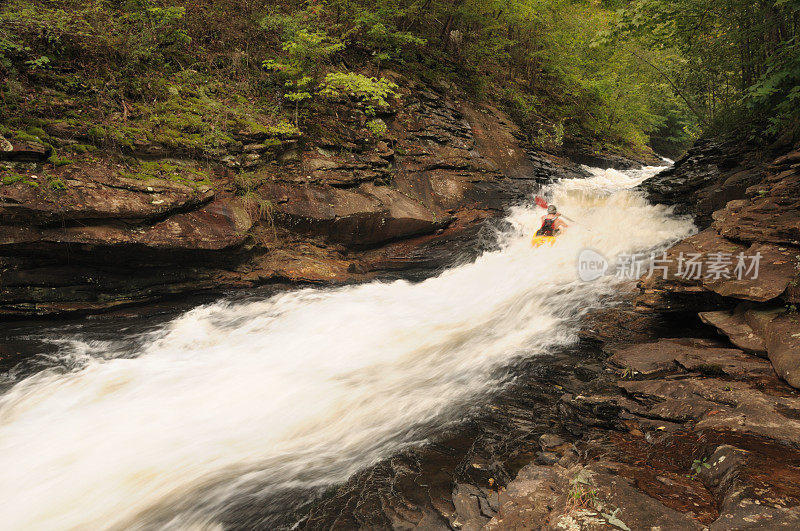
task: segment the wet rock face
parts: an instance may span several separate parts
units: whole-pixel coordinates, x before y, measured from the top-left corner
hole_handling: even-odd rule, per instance
[[[203,184],[193,186],[186,183],[158,179],[138,180],[111,173],[109,168],[97,165],[74,171],[67,169],[62,178],[64,185],[63,190],[41,190],[48,184],[43,178],[31,181],[39,186],[33,186],[29,183],[18,182],[0,187],[0,197],[2,204],[0,219],[5,226],[62,224],[83,219],[88,225],[97,220],[125,220],[131,222],[141,222],[196,208],[212,200],[215,194],[210,186]]]
[[[723,207],[730,201],[743,197],[747,189],[762,179],[766,164],[763,159],[769,155],[758,152],[753,147],[734,141],[724,141],[713,139],[705,139],[700,141],[669,169],[662,172],[640,186],[651,202],[676,206],[676,212],[695,215],[699,227],[707,227],[712,221],[711,216],[713,212]]]
[[[771,301],[785,295],[797,276],[797,249],[769,244],[755,243],[747,245],[727,239],[712,228],[686,239],[667,251],[665,262],[662,258],[663,268],[642,279],[640,284],[643,294],[640,300],[642,306],[664,311],[687,309],[686,297],[693,299],[691,308],[711,310],[722,304],[723,299],[734,299],[761,302]],[[719,256],[719,263],[726,262],[718,274],[709,266]],[[698,257],[696,262],[701,264],[698,269],[692,270],[686,261],[693,256]],[[754,260],[757,256],[758,271],[754,265]]]
[[[499,110],[492,108],[477,109],[465,102],[455,102],[429,89],[405,95],[403,105],[387,121],[394,140],[391,147],[384,141],[363,147],[354,142],[352,150],[344,154],[333,146],[315,147],[303,152],[294,168],[265,183],[260,190],[268,197],[276,197],[277,222],[291,230],[311,235],[320,235],[330,241],[355,249],[374,247],[389,242],[432,233],[448,226],[465,212],[483,211],[486,217],[495,216],[510,204],[522,200],[537,182],[536,167],[514,137],[515,128]]]
[[[266,143],[266,134],[234,132],[239,144],[214,160],[195,161],[166,158],[191,156],[138,140],[129,154],[144,160],[125,159],[99,150],[77,158],[75,163],[54,169],[41,163],[51,154],[43,145],[4,140],[0,145],[0,159],[15,164],[0,191],[0,315],[34,315],[97,311],[202,290],[253,285],[284,280],[321,283],[369,280],[379,273],[442,268],[477,247],[473,241],[487,220],[501,216],[509,206],[524,200],[536,186],[553,178],[585,174],[576,164],[524,150],[517,127],[497,108],[480,106],[397,76],[403,97],[391,106],[377,110],[388,130],[378,138],[364,127],[364,113],[350,101],[334,101],[322,112],[313,134]],[[54,145],[74,143],[68,130],[49,130]]]
[[[747,188],[744,199],[729,202],[724,209],[714,213],[714,228],[722,235],[730,239],[751,242],[765,242],[780,245],[800,246],[800,150],[795,150],[774,160],[766,169],[766,176],[759,182]]]
[[[700,318],[717,329],[743,350],[769,358],[778,374],[794,387],[800,386],[798,355],[796,307],[800,277],[800,169],[800,146],[786,148],[771,160],[765,155],[757,163],[740,153],[738,159],[726,151],[730,146],[706,142],[698,147],[666,176],[660,175],[648,190],[652,195],[661,186],[664,193],[673,193],[673,202],[698,200],[702,204],[704,194],[702,187],[713,182],[725,189],[730,183],[730,179],[720,184],[727,168],[737,168],[736,183],[749,183],[745,190],[729,186],[728,191],[737,195],[711,215],[713,222],[711,227],[681,242],[667,252],[667,270],[640,281],[639,308],[661,312],[700,312]],[[705,267],[718,256],[730,261],[727,271],[720,275],[708,269],[697,275],[687,275],[688,270],[682,258],[699,255]],[[735,274],[739,256],[758,257],[757,268],[742,275]],[[673,186],[678,179],[693,188],[689,195],[682,195],[679,188]],[[707,175],[716,175],[708,179],[695,173],[696,167],[716,168]]]

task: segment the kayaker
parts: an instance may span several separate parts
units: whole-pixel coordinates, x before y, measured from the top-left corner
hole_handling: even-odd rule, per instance
[[[538,232],[537,230],[536,236],[546,236],[555,237],[569,226],[560,219],[561,215],[559,214],[556,205],[550,205],[546,215],[542,217],[542,225]]]

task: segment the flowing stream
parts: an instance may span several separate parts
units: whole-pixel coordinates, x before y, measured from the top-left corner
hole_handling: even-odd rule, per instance
[[[618,292],[621,283],[612,274],[590,283],[578,280],[576,261],[581,249],[592,248],[613,261],[623,253],[659,248],[694,231],[691,221],[674,216],[666,207],[649,205],[633,188],[660,168],[635,171],[592,170],[593,178],[557,182],[544,191],[563,213],[578,221],[551,247],[531,248],[530,239],[544,211],[534,206],[513,208],[496,250],[421,282],[378,282],[332,289],[304,289],[244,302],[222,301],[194,308],[159,328],[108,341],[91,340],[78,333],[47,339],[58,346],[51,367],[19,379],[0,398],[0,527],[10,530],[99,529],[218,529],[223,511],[244,498],[267,499],[275,493],[321,489],[345,481],[351,474],[412,444],[424,443],[444,424],[460,422],[471,404],[507,385],[504,369],[523,357],[533,357],[574,342],[580,315]]]

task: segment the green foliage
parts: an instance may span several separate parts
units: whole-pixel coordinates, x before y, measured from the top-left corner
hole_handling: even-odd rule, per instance
[[[274,218],[274,207],[272,202],[263,197],[257,190],[263,181],[257,175],[250,173],[241,173],[234,176],[234,183],[235,191],[243,207],[252,220],[257,221],[266,221],[274,239],[276,236],[276,232]]]
[[[367,103],[373,106],[388,107],[388,98],[395,96],[398,85],[384,78],[379,79],[352,72],[335,72],[327,74],[320,86],[319,94],[326,97],[337,97],[344,95],[359,101]]]
[[[792,124],[796,124],[800,119],[800,34],[793,39],[783,42],[769,60],[764,73],[745,93],[744,100],[749,109],[767,121],[769,133],[776,135]]]
[[[707,456],[702,459],[697,459],[693,460],[692,465],[691,463],[690,469],[692,473],[692,477],[695,478],[705,469],[710,469],[711,465],[707,461]]]
[[[55,121],[86,142],[131,153],[155,143],[194,156],[213,157],[237,144],[236,138],[269,135],[268,144],[298,135],[301,124],[314,125],[313,113],[321,109],[323,98],[348,98],[369,117],[367,127],[376,137],[387,133],[377,117],[399,92],[397,86],[375,73],[389,64],[412,85],[419,80],[440,90],[464,90],[473,97],[490,98],[505,106],[531,142],[554,151],[576,139],[592,141],[594,149],[635,153],[647,144],[666,155],[675,157],[703,130],[731,127],[734,108],[757,130],[775,134],[800,121],[800,53],[798,49],[798,6],[796,1],[694,0],[425,0],[338,0],[262,3],[202,0],[189,4],[164,0],[84,0],[6,0],[0,10],[0,121],[48,142],[45,136],[26,130],[31,125],[51,131],[46,125]],[[62,151],[85,152],[61,145]]]
[[[336,53],[344,49],[344,44],[337,39],[330,38],[324,31],[312,31],[306,28],[300,27],[298,22],[289,16],[281,20],[284,32],[284,40],[281,47],[284,55],[280,58],[265,60],[262,65],[265,70],[274,74],[283,81],[285,99],[294,104],[294,123],[298,125],[300,104],[313,98],[313,88],[318,82],[322,66]],[[270,17],[261,22],[266,27],[275,24],[275,20]]]
[[[402,60],[409,51],[427,45],[427,39],[418,36],[408,31],[403,31],[397,27],[396,22],[401,13],[401,9],[394,6],[385,6],[376,10],[365,10],[359,13],[353,21],[354,27],[349,38],[355,41],[371,50],[373,57],[379,67],[382,62],[390,60]]]
[[[533,140],[534,144],[542,148],[562,147],[564,140],[565,130],[563,122],[560,122],[546,129],[543,127],[539,129],[537,134]]]
[[[276,124],[268,127],[267,131],[270,136],[280,138],[290,138],[299,135],[300,133],[299,129],[294,125],[284,120]]]
[[[367,122],[365,125],[372,135],[378,138],[383,138],[386,134],[388,129],[386,124],[381,118],[377,118]]]
[[[787,127],[796,126],[800,115],[800,47],[799,4],[790,0],[721,0],[712,4],[705,0],[634,0],[620,11],[614,30],[604,36],[619,45],[634,40],[650,50],[669,51],[676,56],[670,64],[654,65],[707,130],[740,128],[746,124],[754,138],[762,137],[765,125],[767,134],[776,135]],[[735,115],[737,124],[724,118]]]
[[[568,502],[575,508],[596,509],[599,500],[597,491],[590,482],[590,481],[581,474],[571,481],[571,486],[568,495]]]
[[[255,191],[250,190],[240,196],[240,200],[251,219],[255,220],[272,219],[273,207],[271,202],[263,197]]]
[[[41,56],[25,61],[25,65],[29,67],[32,70],[48,68],[50,64],[50,59],[46,56]]]

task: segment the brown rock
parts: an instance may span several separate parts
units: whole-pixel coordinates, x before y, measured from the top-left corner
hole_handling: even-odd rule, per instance
[[[206,185],[191,186],[186,184],[158,179],[142,180],[126,178],[110,173],[100,167],[69,170],[64,176],[66,189],[56,191],[33,188],[23,183],[0,187],[0,221],[5,223],[35,225],[84,219],[119,219],[133,221],[141,221],[198,206],[214,198],[214,191]]]
[[[488,530],[498,529],[537,530],[583,529],[588,530],[615,529],[658,529],[669,530],[702,529],[701,525],[689,516],[666,506],[636,487],[634,482],[619,475],[616,463],[600,461],[584,467],[578,466],[567,469],[560,466],[547,466],[529,465],[523,468],[501,496],[501,510],[483,529]],[[582,497],[583,503],[576,503],[570,493]]]
[[[484,497],[483,493],[473,485],[457,483],[453,491],[452,498],[456,513],[456,517],[453,523],[454,527],[467,531],[478,531],[489,521],[489,517],[482,514],[480,499]]]
[[[516,477],[500,495],[500,512],[485,525],[484,530],[519,529],[540,529],[543,523],[549,520],[551,513],[564,511],[567,500],[567,493],[570,483],[566,471],[560,467],[549,467],[534,465],[528,465],[521,470]]]
[[[720,347],[718,343],[703,339],[663,339],[655,343],[638,344],[616,351],[609,361],[622,368],[629,369],[640,375],[649,376],[659,373],[675,372],[682,368],[686,370],[713,373],[722,373],[739,378],[751,377],[758,373],[768,371],[768,366],[764,362],[744,353],[740,350]]]
[[[661,271],[649,278],[643,278],[640,284],[643,294],[639,302],[648,307],[662,309],[687,309],[687,298],[694,299],[688,306],[699,306],[705,311],[718,308],[721,302],[710,296],[713,292],[720,296],[760,302],[772,300],[782,295],[795,277],[794,250],[770,244],[754,244],[748,247],[731,241],[721,236],[713,229],[708,229],[682,241],[667,252],[668,261],[666,279]],[[728,270],[728,279],[724,275],[719,278],[709,273],[707,263],[715,253],[725,253],[731,260]],[[705,265],[700,279],[693,275],[686,275],[686,267],[681,275],[679,269],[682,255],[685,259],[694,254],[700,254]],[[758,276],[754,278],[754,272],[744,271],[740,281],[734,274],[739,253],[744,253],[746,267],[752,265],[750,258],[760,253]]]
[[[726,207],[714,214],[714,226],[724,237],[753,242],[768,242],[784,245],[800,245],[800,168],[797,168],[769,175],[760,183],[747,190],[754,196],[745,200],[728,203]]]
[[[800,399],[795,396],[784,396],[779,393],[766,394],[743,382],[720,380],[716,378],[703,379],[626,381],[617,384],[636,400],[625,404],[626,409],[632,414],[650,419],[661,419],[665,421],[680,422],[695,421],[698,430],[711,430],[759,436],[773,439],[791,447],[800,444],[800,420],[795,414],[785,415],[785,412],[800,411]]]
[[[0,149],[0,161],[21,162],[38,162],[46,160],[52,153],[52,149],[37,142],[29,142],[14,140],[10,140],[5,147],[11,146],[11,149]]]
[[[452,218],[443,212],[426,208],[422,204],[391,188],[363,185],[356,190],[346,190],[313,185],[297,186],[287,186],[277,183],[268,183],[264,189],[267,196],[287,196],[288,200],[277,205],[276,209],[280,215],[279,221],[286,226],[295,230],[323,235],[332,241],[352,246],[369,246],[392,240],[432,232],[449,224]]]
[[[713,326],[730,339],[733,344],[745,351],[762,356],[766,356],[766,349],[763,338],[755,333],[751,327],[746,321],[744,308],[739,307],[736,311],[701,312],[699,315],[702,321],[707,324]]]
[[[800,325],[797,312],[782,315],[774,319],[767,325],[765,341],[769,358],[778,375],[793,387],[800,388]]]
[[[172,216],[155,224],[142,226],[116,222],[36,229],[27,227],[24,232],[17,231],[12,237],[13,227],[0,227],[0,241],[4,244],[40,243],[57,244],[79,244],[106,247],[122,245],[141,245],[155,249],[188,250],[220,250],[239,245],[243,242],[253,222],[239,202],[235,200],[217,200],[198,210]]]

